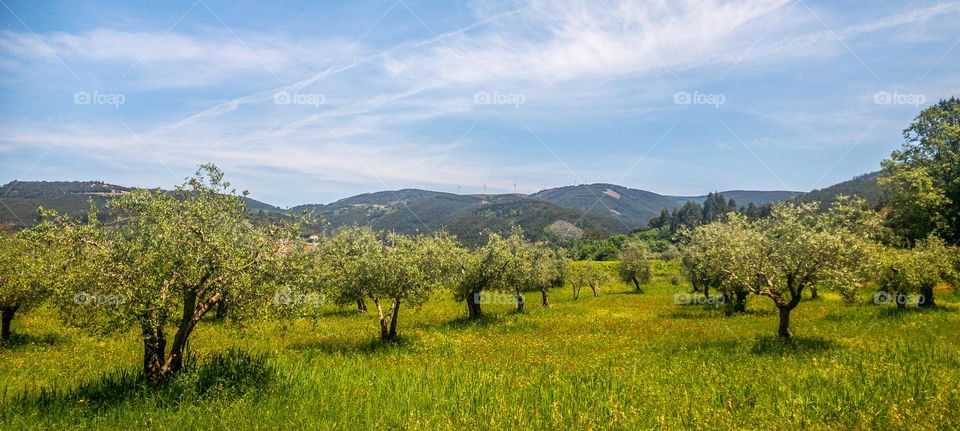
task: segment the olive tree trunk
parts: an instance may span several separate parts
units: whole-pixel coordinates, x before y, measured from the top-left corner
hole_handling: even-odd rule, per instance
[[[637,278],[635,277],[631,277],[631,280],[633,283],[637,292],[639,293],[643,293],[643,291],[639,282]]]
[[[399,339],[397,332],[398,315],[401,303],[400,298],[395,298],[393,302],[392,312],[390,318],[390,327],[387,339],[383,340],[394,342]]]
[[[196,291],[190,291],[185,294],[183,307],[180,321],[168,354],[166,350],[167,340],[163,330],[164,318],[157,318],[157,312],[153,311],[144,316],[142,327],[142,332],[144,343],[144,374],[150,384],[156,387],[161,385],[178,372],[184,368],[184,358],[189,337],[197,324],[209,310],[220,302],[221,298],[220,293],[216,293],[204,301],[198,303]]]
[[[737,313],[745,313],[746,302],[748,294],[748,292],[741,292],[739,291],[734,294],[735,298],[733,310]]]
[[[793,336],[789,329],[790,318],[790,314],[792,310],[792,307],[785,306],[783,307],[779,307],[779,316],[778,337],[785,339],[789,339]]]
[[[10,339],[11,335],[11,324],[13,319],[16,312],[19,307],[17,306],[2,307],[2,339],[6,341]]]
[[[907,304],[908,296],[905,292],[894,291],[892,297],[898,309],[905,309]]]
[[[920,288],[920,296],[918,300],[918,307],[924,308],[928,307],[932,307],[936,305],[934,298],[934,290],[933,286],[925,286]]]
[[[156,328],[144,325],[142,331],[144,346],[144,354],[143,369],[144,375],[148,382],[154,387],[159,386],[165,382],[164,366],[166,353],[166,339],[162,327]]]
[[[480,290],[475,290],[477,291],[472,291],[467,294],[465,299],[468,310],[468,314],[470,319],[477,319],[481,317],[482,313],[480,301]]]
[[[546,308],[550,306],[549,301],[549,296],[548,289],[544,287],[541,290],[542,302],[542,306]]]
[[[366,313],[368,310],[364,300],[362,298],[358,299],[357,298],[358,311],[361,313]]]
[[[517,301],[517,305],[516,310],[517,313],[523,313],[524,309],[524,298],[522,294],[516,294],[515,297]]]

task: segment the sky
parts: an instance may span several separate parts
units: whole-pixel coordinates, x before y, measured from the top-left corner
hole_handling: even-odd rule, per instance
[[[238,2],[234,1],[0,1],[0,180],[96,180],[136,187],[173,187],[207,161],[218,164],[235,187],[248,190],[254,198],[280,206],[329,202],[359,193],[415,187],[457,193],[533,192],[546,188],[588,183],[611,183],[672,195],[695,195],[730,189],[809,191],[871,172],[903,142],[902,131],[924,107],[960,92],[960,2],[899,0],[862,2],[801,0],[517,1],[496,2],[391,0]]]

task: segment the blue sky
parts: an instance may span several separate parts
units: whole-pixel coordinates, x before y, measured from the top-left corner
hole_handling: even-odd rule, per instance
[[[910,1],[831,2],[815,1],[524,1],[494,2],[397,0],[273,2],[193,1],[1,1],[0,8],[0,181],[96,179],[123,185],[171,187],[209,160],[225,169],[229,179],[254,197],[280,206],[331,201],[362,192],[411,187],[463,193],[531,191],[579,183],[609,182],[666,194],[692,195],[727,189],[813,190],[878,169],[879,162],[902,143],[901,131],[923,107],[960,92],[960,2]]]

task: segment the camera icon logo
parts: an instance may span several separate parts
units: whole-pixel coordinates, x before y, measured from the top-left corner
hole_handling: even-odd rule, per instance
[[[85,91],[81,91],[74,93],[73,98],[74,104],[83,105],[89,104],[92,102],[92,98],[91,94]]]
[[[485,91],[481,91],[474,94],[474,103],[480,105],[486,105],[492,103],[492,97],[490,93]]]
[[[681,91],[674,93],[673,98],[675,104],[682,105],[689,105],[692,101],[692,97],[691,93],[684,91]]]
[[[873,295],[873,302],[878,305],[891,304],[893,303],[893,297],[890,293],[886,292],[878,292]]]
[[[892,103],[893,98],[891,93],[885,91],[881,91],[874,94],[873,97],[874,104],[883,105],[887,105]]]
[[[292,103],[292,95],[287,91],[283,90],[276,93],[273,96],[274,103],[278,105],[286,105]]]

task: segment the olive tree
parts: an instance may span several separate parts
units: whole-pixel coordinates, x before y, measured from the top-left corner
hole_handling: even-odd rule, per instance
[[[344,306],[350,304],[356,304],[359,312],[364,313],[368,310],[365,302],[382,283],[378,265],[385,258],[383,245],[376,233],[368,227],[352,226],[339,228],[332,236],[322,241],[317,247],[317,263],[323,274],[323,281],[315,287],[328,294],[336,305]]]
[[[918,307],[935,307],[934,288],[941,283],[955,283],[957,278],[955,263],[958,258],[958,248],[945,245],[938,237],[932,236],[927,239],[917,242],[913,249],[888,249],[883,255],[877,280],[880,289],[890,295],[899,308],[905,308],[908,294],[918,294]]]
[[[621,280],[625,282],[632,282],[635,287],[636,291],[642,293],[641,284],[649,283],[652,277],[652,271],[648,256],[646,247],[638,241],[629,241],[624,245],[619,254],[619,258],[620,264],[618,273]]]
[[[531,288],[541,291],[542,307],[549,307],[549,288],[554,287],[563,286],[568,260],[563,249],[555,248],[551,248],[544,245],[538,245],[532,248],[530,260],[530,270],[528,274],[528,283]],[[518,305],[518,311],[522,311]]]
[[[11,325],[16,313],[26,311],[42,303],[49,296],[50,290],[49,280],[45,277],[48,273],[50,261],[55,258],[48,253],[49,248],[43,247],[35,241],[31,241],[25,231],[16,235],[0,234],[0,313],[2,313],[2,340],[9,340],[11,336]]]
[[[684,271],[692,281],[701,285],[705,296],[709,298],[709,288],[714,287],[730,299],[728,312],[740,313],[745,312],[747,298],[751,290],[748,284],[732,276],[730,270],[734,265],[742,264],[743,253],[760,241],[758,233],[749,228],[746,217],[738,214],[729,214],[723,221],[702,226],[693,231],[684,233],[684,245],[681,249],[681,260]]]
[[[297,238],[297,226],[255,226],[248,221],[244,200],[223,179],[223,174],[215,165],[202,165],[195,175],[171,192],[159,190],[134,190],[110,201],[107,206],[118,221],[112,226],[98,226],[93,234],[63,237],[65,242],[79,244],[83,259],[90,263],[81,275],[67,278],[60,287],[60,307],[68,321],[77,325],[117,331],[132,326],[139,328],[144,348],[143,370],[148,381],[155,386],[163,383],[182,369],[188,341],[196,326],[211,309],[222,303],[229,304],[231,319],[259,315],[277,291],[283,288],[276,277],[277,261]],[[166,327],[176,327],[169,347]],[[84,233],[80,228],[64,232]]]
[[[462,276],[455,286],[454,293],[455,300],[464,300],[467,305],[469,319],[476,319],[482,317],[481,298],[481,292],[488,290],[506,292],[514,291],[519,286],[523,286],[527,281],[528,277],[526,267],[530,264],[526,260],[524,249],[520,246],[524,241],[522,234],[518,229],[514,229],[508,238],[504,238],[496,234],[490,234],[487,243],[462,258],[460,268]]]
[[[409,236],[393,233],[388,234],[378,262],[369,262],[376,270],[379,283],[369,294],[376,308],[380,325],[380,336],[383,341],[398,341],[397,324],[401,304],[405,303],[411,307],[418,307],[427,301],[432,293],[447,283],[455,282],[458,276],[457,270],[462,257],[456,240],[448,234],[441,232],[431,235],[423,235]]]
[[[800,303],[804,291],[814,286],[829,286],[844,290],[855,290],[860,270],[858,256],[862,255],[866,241],[851,228],[835,222],[835,217],[820,215],[816,204],[804,204],[780,203],[773,206],[771,217],[751,222],[735,217],[717,223],[725,224],[729,230],[711,230],[710,226],[699,227],[704,236],[718,242],[718,258],[713,264],[728,285],[740,286],[757,295],[768,297],[779,310],[778,337],[789,339],[792,335],[789,328],[791,313]]]
[[[598,297],[600,286],[609,280],[609,275],[598,267],[594,261],[579,261],[571,264],[569,270],[568,278],[572,287],[574,300],[578,300],[580,292],[583,287],[590,287],[594,297]]]

